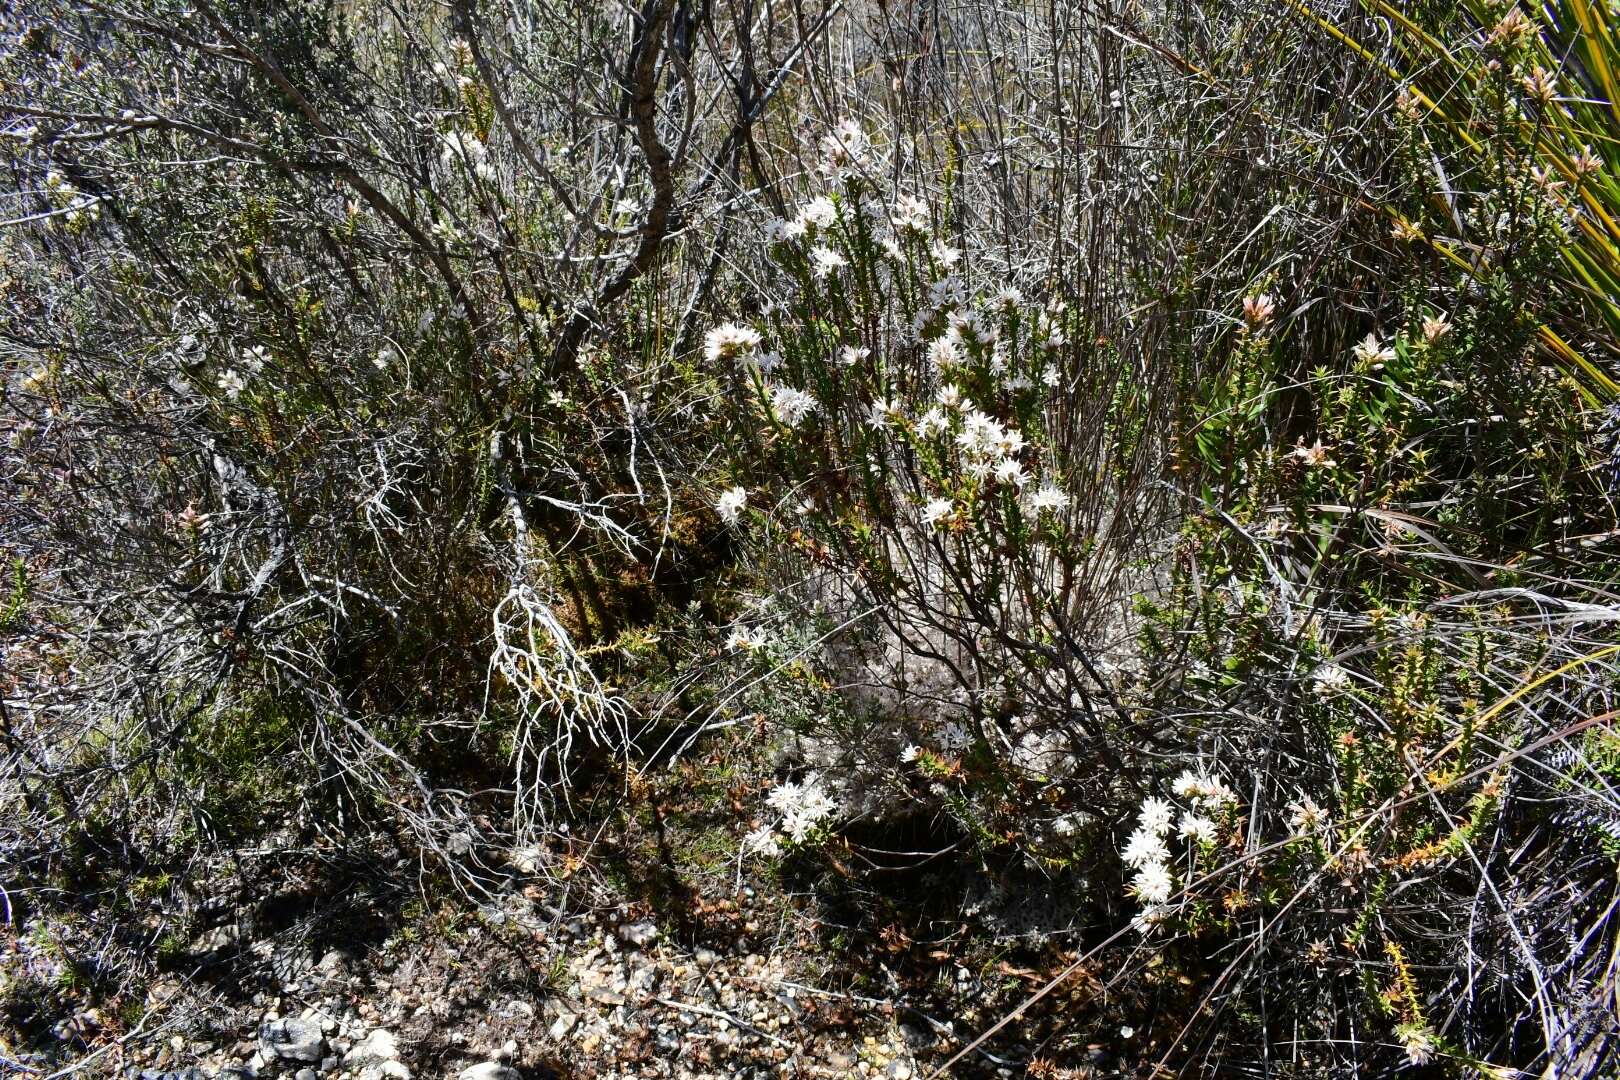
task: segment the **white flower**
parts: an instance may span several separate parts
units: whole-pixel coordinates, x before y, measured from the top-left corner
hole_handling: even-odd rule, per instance
[[[902,750],[900,754],[900,761],[904,763],[911,763],[917,760],[922,750],[914,744],[908,744]]]
[[[1307,797],[1291,805],[1290,823],[1295,835],[1303,836],[1327,831],[1330,824],[1330,818],[1326,811]]]
[[[813,396],[796,388],[785,386],[777,386],[771,390],[771,405],[773,410],[784,425],[794,429],[809,413],[818,409],[818,403]]]
[[[1186,770],[1177,777],[1171,786],[1173,793],[1182,798],[1191,798],[1200,792],[1207,784],[1207,780],[1199,774],[1191,770]]]
[[[966,726],[956,721],[949,721],[942,726],[937,736],[937,740],[941,748],[949,753],[969,748],[973,742],[972,736]]]
[[[746,502],[747,496],[746,490],[740,486],[730,488],[720,496],[716,503],[716,508],[719,515],[727,524],[734,524],[738,519],[740,513]]]
[[[392,345],[386,345],[377,351],[372,362],[374,367],[379,371],[384,371],[399,360],[399,355]]]
[[[950,246],[942,240],[936,240],[931,249],[931,254],[942,266],[949,267],[954,265],[960,260],[961,250]]]
[[[1017,429],[1009,428],[1000,428],[997,434],[995,445],[996,452],[1003,456],[1013,456],[1019,453],[1026,444],[1025,439]]]
[[[1048,364],[1041,370],[1040,377],[1042,384],[1050,388],[1054,388],[1058,386],[1060,382],[1060,375],[1055,365]]]
[[[930,227],[928,204],[913,196],[903,195],[896,200],[893,218],[894,227],[898,230],[926,234]]]
[[[258,374],[262,372],[265,364],[269,357],[268,351],[261,345],[242,350],[240,357],[243,367],[251,374]]]
[[[731,323],[727,323],[713,329],[705,336],[705,358],[710,363],[747,356],[753,353],[761,343],[762,335],[754,328]]]
[[[1132,920],[1132,928],[1144,935],[1150,934],[1161,925],[1169,920],[1171,913],[1166,907],[1156,904],[1145,906]]]
[[[1008,433],[998,422],[981,411],[973,409],[964,417],[963,428],[955,440],[970,455],[984,458],[1005,456],[1014,451],[1008,447]],[[1021,436],[1017,442],[1021,447],[1022,441]]]
[[[1004,286],[996,292],[995,301],[997,306],[1005,308],[1016,307],[1023,303],[1024,298],[1022,294],[1015,286]]]
[[[1051,482],[1047,482],[1027,496],[1026,503],[1032,514],[1048,510],[1060,512],[1067,508],[1070,502],[1070,496]]]
[[[884,399],[878,399],[871,404],[868,422],[869,426],[876,428],[882,428],[902,415],[901,406],[896,402]]]
[[[1376,336],[1369,332],[1363,340],[1352,349],[1354,355],[1363,362],[1377,367],[1395,359],[1397,355],[1392,347],[1381,345]]]
[[[1318,666],[1313,672],[1310,678],[1312,689],[1315,694],[1322,697],[1330,696],[1349,687],[1351,683],[1350,675],[1345,669],[1336,664],[1329,663]]]
[[[1022,487],[1028,479],[1023,466],[1020,462],[1012,458],[1004,458],[996,463],[994,470],[995,479],[1001,483]]]
[[[936,400],[940,406],[949,409],[957,409],[963,406],[964,400],[960,388],[954,384],[944,383],[936,393]]]
[[[925,438],[930,436],[943,433],[948,427],[948,420],[941,408],[936,406],[931,408],[918,418],[916,425],[918,435]]]
[[[870,356],[871,352],[869,348],[854,346],[844,346],[839,353],[839,362],[846,366],[854,366]]]
[[[811,776],[802,784],[786,782],[774,789],[766,801],[782,815],[781,830],[797,842],[802,842],[818,823],[833,813],[835,805],[815,778]]]
[[[1175,806],[1167,800],[1156,797],[1148,797],[1143,803],[1139,817],[1140,827],[1157,835],[1161,835],[1170,829],[1175,815]]]
[[[763,635],[758,635],[742,627],[735,627],[730,632],[727,642],[727,648],[734,651],[738,650],[751,651],[761,648],[765,642]]]
[[[1397,1027],[1396,1031],[1409,1064],[1413,1066],[1420,1066],[1428,1063],[1434,1057],[1435,1043],[1434,1032],[1427,1027],[1416,1023],[1406,1023]]]
[[[828,197],[822,196],[814,199],[801,208],[798,218],[799,222],[808,225],[812,225],[822,228],[829,226],[837,220],[837,207]]]
[[[848,266],[848,261],[844,256],[824,245],[819,245],[810,252],[813,275],[819,279],[825,279],[839,269]]]
[[[1145,828],[1139,828],[1130,836],[1121,852],[1121,858],[1127,865],[1140,868],[1165,862],[1169,857],[1169,852],[1164,840],[1159,834]]]
[[[868,140],[856,121],[846,118],[837,122],[830,134],[822,138],[821,146],[824,157],[833,164],[841,164],[847,161],[858,161],[863,157],[868,145]]]
[[[929,501],[923,509],[922,516],[924,523],[931,527],[936,527],[946,520],[953,512],[953,504],[949,499],[937,498]]]
[[[791,220],[782,223],[780,230],[780,237],[785,240],[796,240],[806,235],[810,224],[803,217],[797,217]]]
[[[781,851],[776,832],[769,826],[761,826],[747,833],[743,840],[742,850],[745,855],[757,855],[772,857],[779,855]]]
[[[1301,439],[1300,444],[1291,452],[1292,456],[1301,460],[1308,466],[1314,468],[1333,468],[1337,463],[1331,456],[1329,449],[1318,439],[1312,446],[1306,447]]]
[[[217,385],[230,399],[235,400],[246,387],[246,382],[242,375],[234,369],[228,369],[217,378]]]
[[[485,146],[471,132],[451,131],[442,136],[445,147],[441,155],[442,160],[446,165],[457,161],[464,161],[475,167],[484,162],[487,152]]]
[[[1058,320],[1062,310],[1056,311],[1043,311],[1037,318],[1033,337],[1046,349],[1055,349],[1065,344],[1066,338]]]
[[[930,285],[930,303],[937,308],[948,308],[965,301],[967,294],[966,284],[959,275],[951,274]]]
[[[1178,831],[1181,836],[1199,842],[1215,840],[1215,825],[1209,818],[1188,812],[1183,814],[1178,825]]]
[[[754,354],[747,357],[762,373],[769,374],[782,365],[782,357],[779,352],[772,351]]]
[[[950,338],[942,337],[932,342],[929,347],[928,354],[930,361],[934,366],[942,371],[947,370],[961,362],[961,353],[959,348]]]
[[[801,795],[801,786],[791,781],[785,781],[772,789],[766,799],[767,805],[778,812],[784,814],[789,812],[798,805]]]
[[[1172,784],[1172,790],[1178,797],[1192,800],[1200,805],[1217,807],[1235,802],[1235,796],[1222,781],[1189,769],[1180,774]]]
[[[1167,902],[1174,889],[1174,878],[1168,868],[1161,864],[1149,864],[1140,868],[1133,879],[1132,888],[1136,896],[1146,904],[1161,904]]]

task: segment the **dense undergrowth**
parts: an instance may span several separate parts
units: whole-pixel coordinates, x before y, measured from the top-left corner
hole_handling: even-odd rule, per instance
[[[210,970],[201,941],[233,911],[271,931],[363,880],[380,909],[415,891],[454,908],[527,886],[554,913],[634,904],[686,943],[745,932],[728,901],[747,880],[791,943],[857,989],[878,978],[961,1015],[1034,1077],[1084,1075],[1089,1050],[1127,1027],[1141,1069],[1286,1075],[1602,1075],[1614,1053],[1620,747],[1614,729],[1616,531],[1616,46],[1608,10],[1588,3],[1013,5],[541,5],[36,3],[0,15],[7,218],[0,241],[5,389],[3,910],[16,961],[0,972],[7,1053],[80,1052],[49,1019],[94,998],[138,1026],[143,973]],[[944,962],[1008,976],[968,998],[933,978]]]

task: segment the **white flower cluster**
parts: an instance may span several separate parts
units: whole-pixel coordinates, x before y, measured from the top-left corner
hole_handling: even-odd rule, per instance
[[[729,322],[713,329],[705,336],[705,359],[711,366],[730,361],[755,369],[762,375],[768,375],[782,365],[779,353],[762,351],[763,338],[759,331],[749,326]],[[820,408],[816,398],[807,392],[787,385],[767,385],[765,389],[767,400],[776,418],[787,427],[795,428],[811,413]],[[861,353],[865,350],[845,350]]]
[[[1320,697],[1330,697],[1351,686],[1351,677],[1345,669],[1337,664],[1327,663],[1316,668],[1310,676],[1310,681],[1313,692]]]
[[[1136,870],[1131,887],[1138,898],[1148,905],[1159,905],[1167,902],[1175,889],[1175,877],[1168,865],[1170,854],[1165,837],[1173,824],[1174,808],[1168,801],[1150,796],[1143,804],[1137,828],[1127,841],[1121,853],[1124,862]]]
[[[53,202],[65,211],[64,220],[71,226],[83,220],[95,221],[100,215],[100,201],[96,197],[87,195],[68,182],[61,172],[53,169],[46,176],[45,187]]]
[[[948,382],[940,388],[936,404],[915,418],[914,429],[919,438],[930,439],[953,432],[952,442],[963,452],[965,474],[978,482],[992,481],[1020,492],[1022,504],[1028,513],[1061,512],[1070,505],[1070,496],[1051,480],[1032,486],[1032,477],[1020,457],[1027,450],[1027,442],[1022,433],[972,406],[957,386]],[[925,503],[921,518],[928,527],[940,527],[949,522],[956,510],[950,499],[936,498]],[[904,412],[895,402],[882,402],[882,420],[898,419]]]
[[[754,651],[765,647],[768,641],[766,634],[760,630],[752,630],[740,626],[732,628],[725,644],[729,651]]]
[[[1027,518],[1061,518],[1073,503],[1051,462],[1045,461],[1018,425],[1040,415],[1039,402],[1019,398],[1011,409],[1001,395],[1038,395],[1062,384],[1056,363],[1045,353],[1065,343],[1066,309],[1061,302],[1030,306],[1017,288],[1001,283],[990,296],[975,294],[963,273],[952,270],[964,254],[933,234],[931,206],[924,199],[900,192],[885,206],[855,172],[844,172],[839,190],[811,198],[767,228],[772,241],[789,250],[777,253],[798,270],[789,291],[814,290],[816,281],[834,282],[866,250],[857,241],[876,243],[889,256],[872,269],[879,298],[899,287],[902,275],[925,288],[924,300],[909,318],[891,310],[873,339],[835,341],[822,361],[838,372],[839,400],[820,401],[807,390],[755,380],[771,418],[790,429],[817,413],[833,424],[845,414],[840,402],[862,401],[863,422],[870,430],[931,443],[930,462],[942,462],[953,475],[935,477],[936,488],[914,503],[924,529],[959,528],[980,500],[975,490],[992,486],[1018,503]],[[738,362],[764,375],[782,362],[776,354],[761,355],[761,333],[751,327],[727,324],[710,331],[705,343],[709,363]],[[842,121],[822,143],[824,158],[844,165],[872,159],[873,147],[855,123]],[[928,362],[924,378],[937,392],[934,402],[895,395],[892,375],[913,357]],[[971,401],[958,382],[976,386],[988,374],[987,396]]]
[[[1191,800],[1195,805],[1209,809],[1217,809],[1236,802],[1236,796],[1225,783],[1217,778],[1191,770],[1184,770],[1172,784],[1172,791],[1180,798]]]
[[[1214,842],[1217,830],[1214,820],[1208,814],[1235,801],[1235,797],[1225,783],[1215,778],[1188,769],[1172,783],[1172,791],[1191,805],[1181,810],[1165,798],[1149,797],[1142,804],[1137,827],[1121,849],[1122,860],[1136,871],[1130,889],[1147,906],[1136,922],[1140,928],[1146,929],[1162,919],[1167,904],[1176,888],[1177,879],[1169,864],[1171,857],[1168,838],[1172,830],[1191,844]]]
[[[831,815],[837,807],[821,785],[819,779],[812,774],[801,783],[785,782],[775,787],[767,798],[767,804],[782,816],[776,830],[797,842],[802,842],[819,823]]]
[[[217,386],[222,391],[232,400],[236,400],[246,388],[246,381],[242,375],[234,369],[227,369],[217,378]]]
[[[869,140],[857,122],[846,118],[837,122],[830,133],[822,138],[820,144],[826,171],[833,172],[861,163],[870,148]]]
[[[785,385],[779,385],[772,388],[770,392],[771,407],[778,419],[787,427],[794,428],[808,415],[819,407],[816,399],[807,392]]]
[[[472,132],[453,130],[442,135],[444,146],[440,160],[448,167],[462,163],[481,179],[489,180],[494,176],[494,170],[488,159],[487,146]]]
[[[746,504],[747,496],[746,490],[741,487],[733,487],[722,493],[716,503],[716,510],[723,521],[728,524],[734,524],[738,521],[741,511]]]
[[[1290,825],[1295,836],[1326,835],[1332,831],[1332,820],[1330,814],[1309,797],[1302,797],[1299,801],[1290,805]]]
[[[748,362],[756,358],[763,339],[761,334],[754,328],[733,323],[725,323],[709,331],[705,338],[705,359],[711,365],[730,360]]]

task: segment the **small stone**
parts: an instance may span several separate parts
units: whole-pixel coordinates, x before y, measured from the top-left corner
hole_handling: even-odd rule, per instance
[[[656,924],[649,920],[622,925],[617,930],[617,937],[625,943],[639,948],[650,944],[657,939],[659,932]]]
[[[397,1060],[399,1053],[395,1036],[387,1030],[379,1027],[373,1029],[344,1055],[343,1064],[351,1068]]]
[[[275,1058],[312,1063],[319,1061],[326,1054],[327,1044],[319,1024],[300,1018],[285,1018],[268,1021],[261,1026],[259,1036],[259,1049],[267,1060]]]
[[[522,1076],[515,1070],[495,1061],[488,1061],[471,1066],[458,1074],[457,1080],[522,1080]]]
[[[313,1069],[307,1067],[297,1071],[294,1075],[294,1080],[317,1080],[318,1073]]]

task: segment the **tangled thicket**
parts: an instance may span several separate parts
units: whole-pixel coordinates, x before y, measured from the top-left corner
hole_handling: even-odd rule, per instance
[[[518,877],[550,883],[560,904],[610,902],[619,888],[575,839],[725,741],[736,871],[879,895],[898,851],[1051,893],[1034,947],[1063,946],[1041,995],[1083,976],[1093,987],[1030,1073],[1081,1061],[1114,997],[1147,1003],[1161,1026],[1145,1062],[1184,1072],[1271,1067],[1298,1076],[1434,1065],[1481,1074],[1596,1075],[1614,1054],[1620,735],[1615,732],[1620,184],[1613,16],[1584,0],[1511,3],[919,3],[233,2],[28,0],[0,16],[6,195],[0,261],[5,581],[0,854],[8,924],[98,910],[111,920],[112,985],[159,962],[159,940],[235,853],[278,833],[341,846],[384,835],[471,902]],[[14,974],[0,993],[24,1038],[48,994]]]

